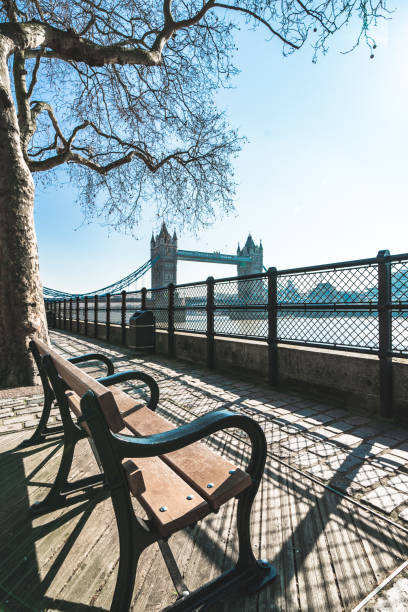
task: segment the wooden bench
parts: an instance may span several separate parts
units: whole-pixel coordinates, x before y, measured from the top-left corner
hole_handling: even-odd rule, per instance
[[[143,380],[149,385],[153,398],[157,386],[152,378],[140,372],[123,372],[95,380],[45,345],[40,348],[45,354],[43,363],[59,404],[64,428],[64,451],[56,479],[46,499],[32,509],[40,513],[66,504],[68,495],[84,486],[91,486],[103,479],[110,491],[119,533],[120,553],[118,574],[111,610],[127,612],[130,606],[138,560],[143,550],[154,542],[158,542],[180,597],[171,608],[175,610],[194,610],[205,604],[218,601],[229,591],[256,591],[274,578],[277,573],[268,562],[255,560],[250,541],[250,512],[263,472],[266,456],[266,442],[262,429],[249,417],[226,410],[218,410],[177,428],[154,411],[157,401],[145,406],[112,385],[130,380]],[[201,588],[190,594],[185,586],[167,542],[169,536],[205,517],[234,496],[238,497],[237,526],[239,557],[236,566]],[[239,428],[247,433],[251,442],[251,457],[246,470],[242,470],[198,441],[211,434],[230,427]],[[68,484],[68,475],[76,442],[84,436],[91,437],[104,474]],[[146,512],[147,520],[137,516],[132,506],[131,494],[135,497]]]

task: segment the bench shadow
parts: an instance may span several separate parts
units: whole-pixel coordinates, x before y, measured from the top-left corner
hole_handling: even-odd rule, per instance
[[[50,462],[55,463],[55,470],[59,461],[54,457],[63,444],[60,438],[35,446],[22,448],[17,447],[0,453],[0,537],[2,553],[0,559],[0,612],[37,612],[52,604],[54,609],[71,611],[91,609],[86,605],[50,599],[46,595],[47,590],[64,562],[97,504],[107,497],[107,491],[102,489],[86,494],[73,495],[68,507],[43,516],[38,525],[29,511],[30,501],[27,487],[34,486],[44,490],[44,494],[37,495],[41,500],[51,484],[39,482],[32,479],[38,472]],[[80,517],[52,563],[45,576],[41,577],[42,573],[37,560],[35,543],[76,517]],[[39,463],[26,475],[24,460],[39,455]],[[103,610],[93,606],[94,611]]]

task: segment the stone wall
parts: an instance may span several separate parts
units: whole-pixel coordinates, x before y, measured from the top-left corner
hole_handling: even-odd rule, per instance
[[[278,345],[278,380],[280,385],[315,394],[320,394],[349,407],[362,407],[376,413],[379,409],[379,361],[377,356],[331,350],[327,350],[296,346]],[[221,371],[231,371],[254,375],[266,380],[268,376],[268,347],[264,342],[217,337],[215,341],[215,368]],[[175,353],[178,358],[188,360],[202,365],[206,365],[206,338],[195,334],[175,333]],[[408,418],[408,359],[393,359],[393,385],[396,416]],[[161,330],[157,332],[156,351],[162,354],[167,354],[167,333]]]

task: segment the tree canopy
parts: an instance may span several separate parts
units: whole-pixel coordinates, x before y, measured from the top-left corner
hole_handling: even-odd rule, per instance
[[[385,0],[248,0],[225,2],[194,0],[158,1],[150,0],[2,0],[0,34],[10,38],[15,96],[17,101],[22,150],[29,169],[43,179],[45,172],[66,164],[74,178],[87,215],[91,217],[102,212],[111,224],[128,226],[137,221],[142,202],[155,203],[159,214],[176,221],[185,220],[196,227],[212,218],[217,207],[228,211],[232,204],[234,182],[231,161],[240,149],[240,138],[214,103],[214,93],[218,88],[228,86],[237,69],[233,66],[234,34],[243,19],[249,26],[261,28],[266,35],[280,40],[284,54],[292,53],[309,41],[316,54],[326,51],[330,36],[354,17],[360,22],[358,42],[362,39],[372,48],[375,44],[369,33],[370,26],[388,13]]]
[[[358,23],[355,45],[364,40],[372,50],[375,44],[368,31],[375,21],[388,15],[386,0],[233,0],[226,2],[205,0],[0,0],[0,385],[13,386],[33,383],[33,368],[27,352],[28,341],[35,335],[47,340],[47,330],[34,224],[34,175],[41,178],[64,166],[71,174],[88,217],[102,213],[111,225],[129,227],[137,222],[141,204],[156,205],[159,215],[178,224],[186,223],[197,228],[216,218],[218,209],[231,209],[234,191],[232,160],[241,147],[240,138],[213,101],[218,88],[228,86],[234,73],[235,30],[244,22],[252,28],[262,28],[268,37],[279,40],[285,54],[299,49],[309,40],[316,55],[326,51],[330,36],[349,22]]]

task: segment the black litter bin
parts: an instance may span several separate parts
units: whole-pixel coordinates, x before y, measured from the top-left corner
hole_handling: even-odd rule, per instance
[[[51,311],[52,310],[47,310],[46,313],[46,318],[48,327],[56,327],[56,317],[55,312]]]
[[[138,310],[129,318],[129,333],[128,346],[133,349],[145,352],[154,352],[155,346],[155,318],[152,311],[147,310],[147,311]]]

